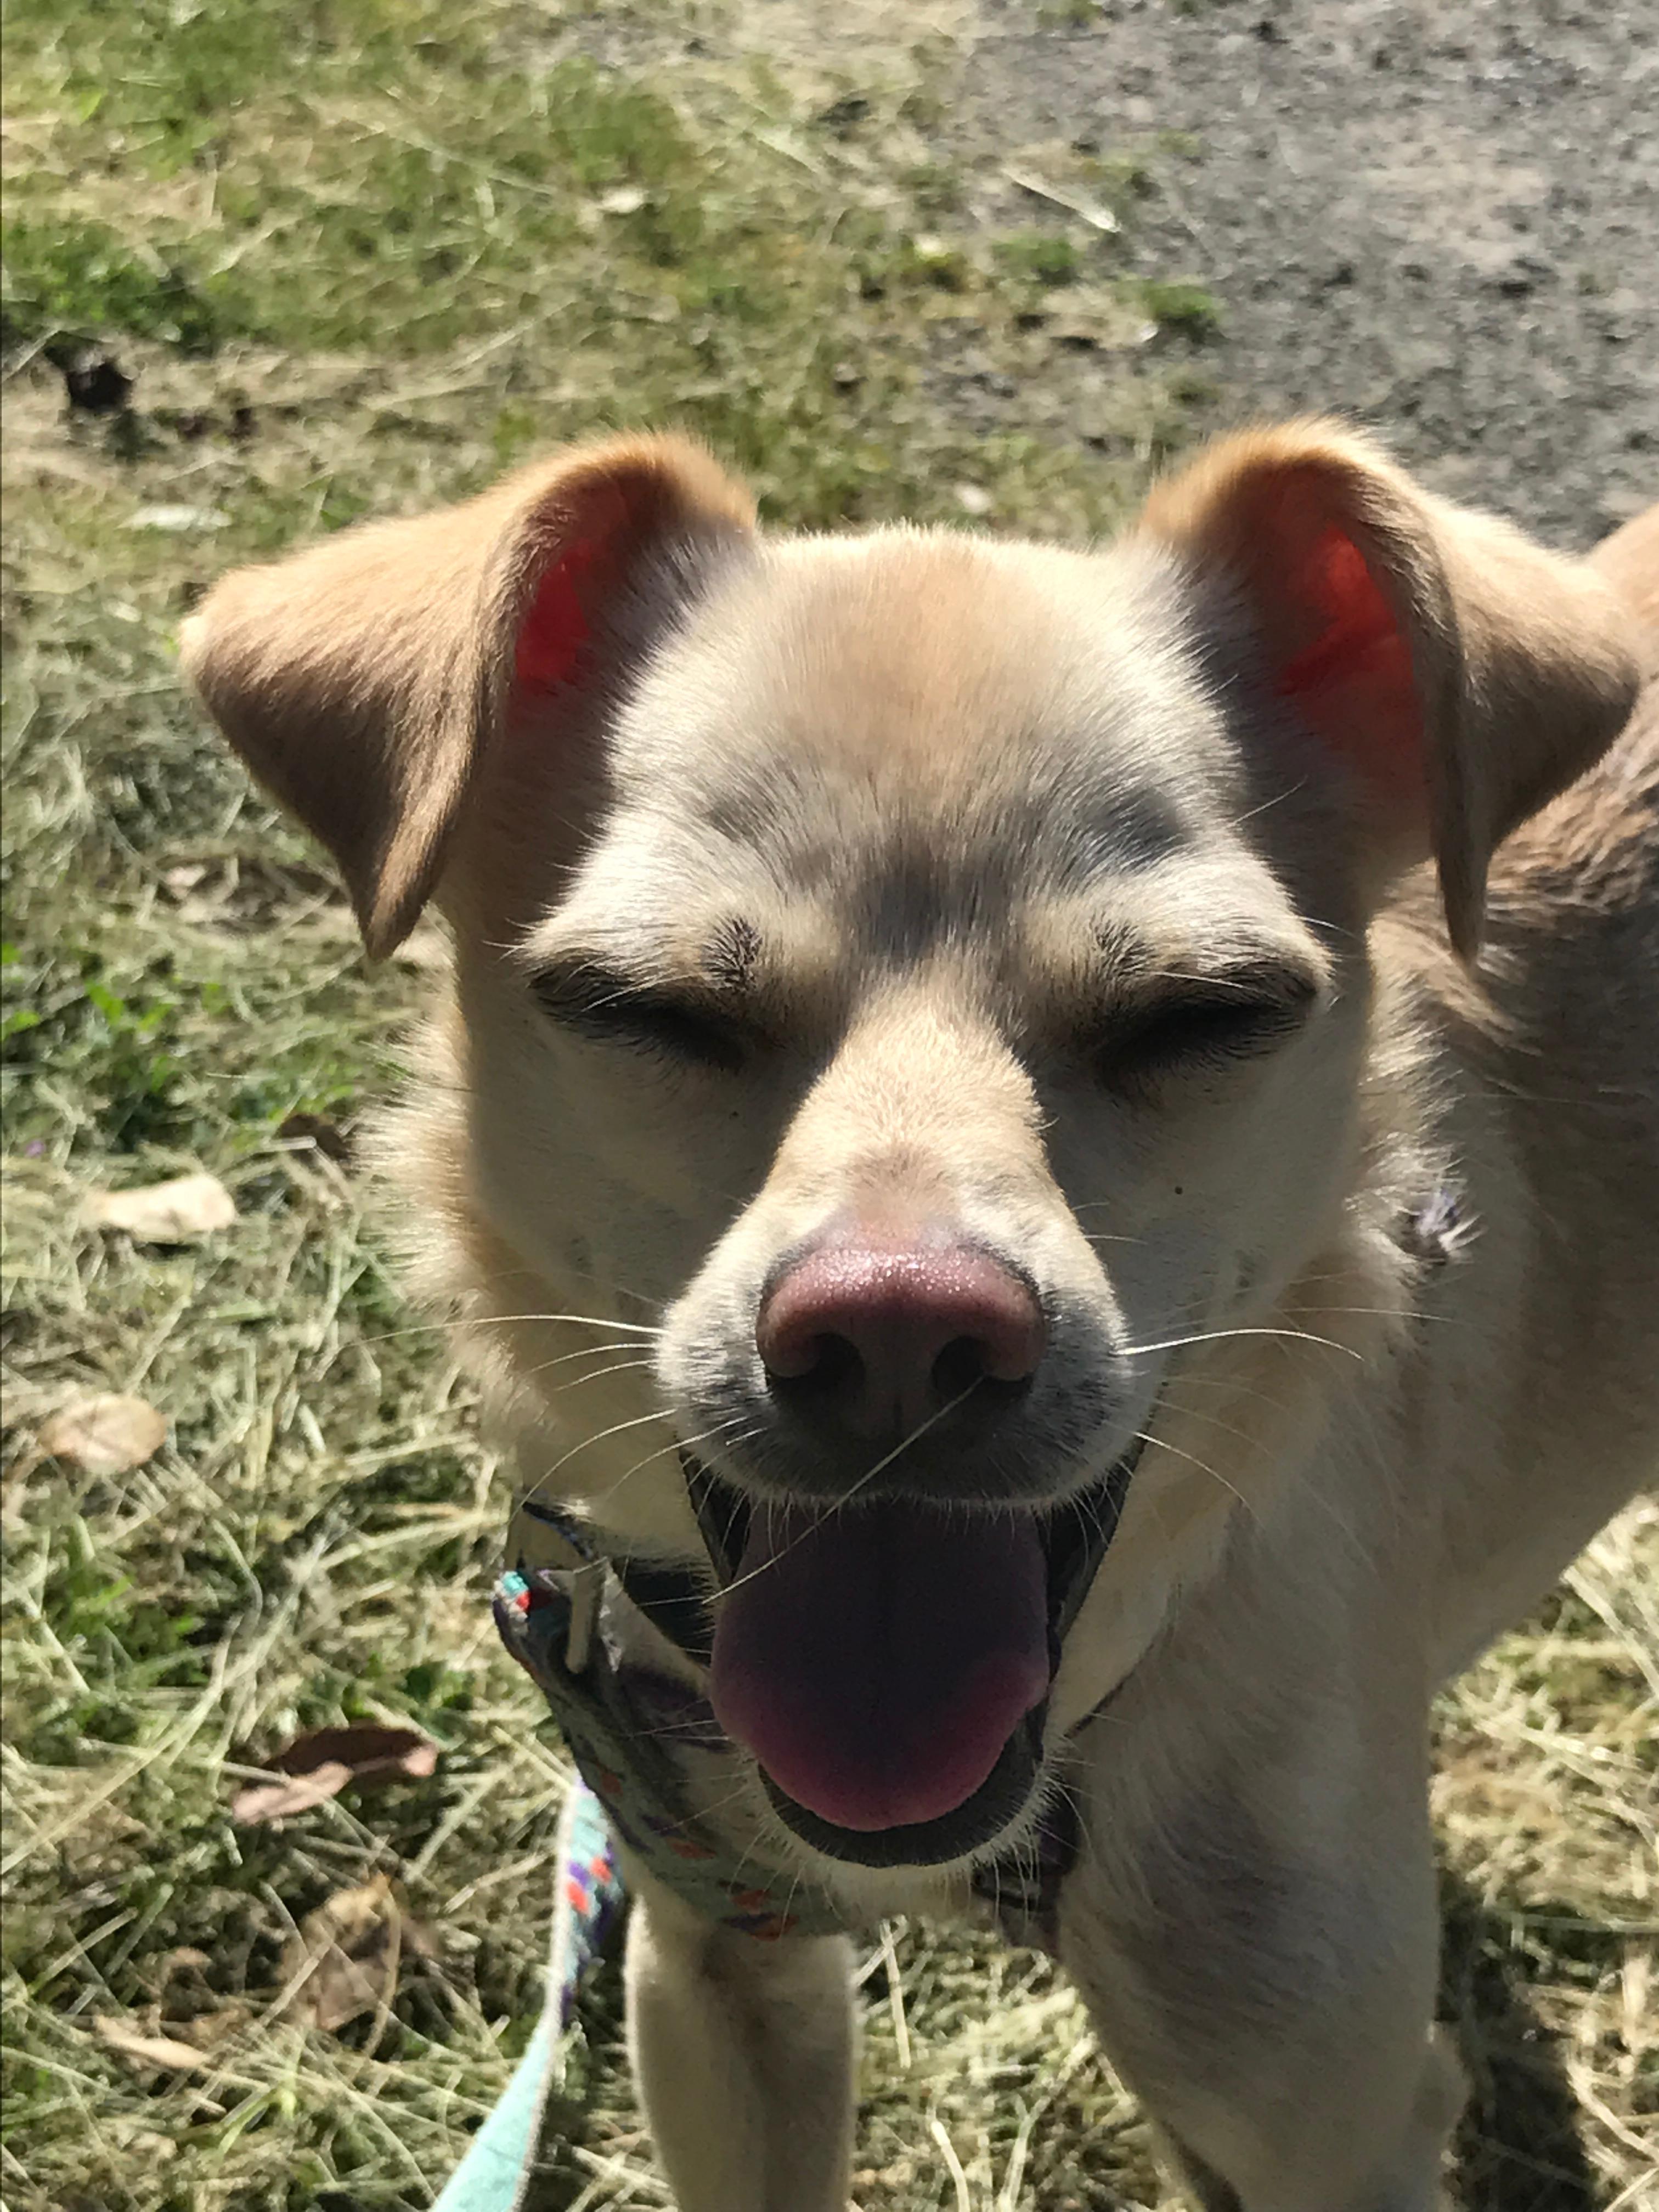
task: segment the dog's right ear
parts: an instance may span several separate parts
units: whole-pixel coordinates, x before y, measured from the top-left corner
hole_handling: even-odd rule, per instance
[[[343,874],[369,952],[383,956],[407,935],[439,879],[453,831],[484,762],[509,722],[533,714],[556,750],[562,710],[624,674],[621,663],[640,641],[642,592],[672,601],[703,551],[752,527],[753,501],[702,449],[675,437],[634,437],[571,450],[528,469],[462,506],[420,518],[361,526],[276,563],[236,571],[219,584],[183,629],[182,665],[204,703],[259,781],[331,850]]]

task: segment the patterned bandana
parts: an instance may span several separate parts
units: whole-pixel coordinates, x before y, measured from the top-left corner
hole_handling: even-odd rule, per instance
[[[672,1675],[615,1656],[599,1630],[596,1615],[607,1564],[582,1525],[538,1504],[521,1511],[514,1530],[515,1565],[501,1578],[494,1601],[496,1623],[507,1649],[543,1689],[580,1772],[617,1835],[657,1877],[715,1923],[763,1940],[844,1932],[847,1917],[823,1890],[803,1877],[768,1874],[722,1843],[690,1810],[676,1754],[720,1753],[729,1747],[706,1700]]]

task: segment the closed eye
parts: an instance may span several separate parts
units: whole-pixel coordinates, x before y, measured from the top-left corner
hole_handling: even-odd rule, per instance
[[[1317,1002],[1320,988],[1313,978],[1297,970],[1252,971],[1233,977],[1194,978],[1190,984],[1167,987],[1154,996],[1115,1008],[1103,1019],[1093,1040],[1091,1055],[1097,1074],[1107,1085],[1134,1086],[1166,1074],[1173,1076],[1264,1054],[1299,1029]]]
[[[753,1028],[690,991],[647,983],[585,963],[581,967],[547,969],[535,977],[532,987],[541,1008],[564,1027],[585,1036],[650,1051],[672,1060],[728,1073],[738,1072],[761,1038]]]

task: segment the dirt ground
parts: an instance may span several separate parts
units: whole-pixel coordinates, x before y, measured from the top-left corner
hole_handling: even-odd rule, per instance
[[[1498,507],[1563,544],[1587,544],[1659,494],[1659,7],[1534,0],[1110,0],[1085,10],[992,0],[979,12],[955,126],[973,142],[1091,141],[1104,150],[1144,132],[1193,134],[1189,159],[1163,166],[1125,240],[1134,264],[1161,274],[1187,264],[1221,303],[1221,330],[1206,351],[1224,419],[1291,410],[1341,410],[1373,426],[1444,490]]]

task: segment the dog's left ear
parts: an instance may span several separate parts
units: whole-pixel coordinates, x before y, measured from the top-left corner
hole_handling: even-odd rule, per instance
[[[1379,860],[1390,872],[1434,854],[1449,935],[1465,959],[1479,950],[1486,869],[1498,842],[1592,763],[1622,727],[1636,697],[1638,674],[1627,617],[1611,592],[1587,564],[1544,551],[1504,522],[1457,508],[1425,493],[1366,440],[1321,422],[1308,422],[1229,437],[1151,495],[1140,524],[1200,576],[1243,597],[1273,689],[1308,731],[1347,765],[1364,800]]]

